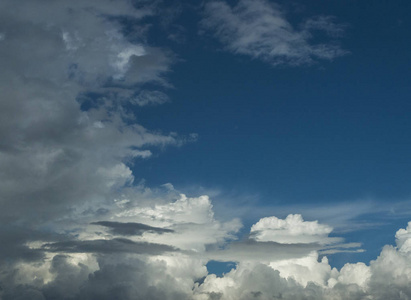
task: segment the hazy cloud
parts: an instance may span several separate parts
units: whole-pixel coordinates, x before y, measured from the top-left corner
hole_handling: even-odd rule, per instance
[[[159,105],[165,103],[169,101],[169,97],[165,94],[159,91],[150,91],[142,90],[137,96],[132,99],[132,103],[134,103],[140,106],[153,105]]]

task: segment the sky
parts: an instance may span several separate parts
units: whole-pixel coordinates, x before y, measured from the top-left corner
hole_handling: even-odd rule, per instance
[[[186,299],[201,300],[273,299],[411,299],[411,179],[410,62],[411,4],[407,1],[326,1],[212,0],[208,1],[88,0],[2,0],[0,10],[0,300]]]

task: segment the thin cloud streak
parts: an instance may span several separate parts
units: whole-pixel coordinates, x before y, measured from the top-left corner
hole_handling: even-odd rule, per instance
[[[125,223],[119,222],[100,221],[96,222],[93,222],[89,224],[103,226],[109,228],[113,234],[124,235],[141,235],[146,231],[162,234],[163,233],[171,233],[175,231],[169,229],[150,226],[140,223],[135,223],[129,222]]]

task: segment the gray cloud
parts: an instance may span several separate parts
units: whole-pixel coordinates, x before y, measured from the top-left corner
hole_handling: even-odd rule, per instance
[[[145,300],[150,299],[166,299],[177,300],[192,299],[186,291],[180,288],[178,282],[171,276],[164,272],[164,266],[157,264],[152,265],[134,257],[124,257],[120,258],[116,257],[114,261],[112,256],[99,257],[98,262],[99,269],[94,271],[83,264],[73,264],[70,262],[71,258],[69,255],[56,255],[52,260],[50,268],[50,272],[55,276],[53,281],[42,285],[19,285],[14,287],[5,285],[0,295],[2,300],[20,299],[51,300],[64,299],[77,300],[87,300],[122,299],[126,300],[137,299]]]
[[[85,216],[81,214],[90,207],[103,211],[115,197],[120,187],[130,187],[135,178],[126,163],[137,157],[149,157],[156,148],[168,145],[180,145],[183,141],[175,134],[163,134],[146,129],[135,121],[135,116],[125,112],[123,106],[134,93],[147,83],[156,88],[169,86],[164,76],[173,61],[172,55],[167,51],[150,46],[145,41],[146,25],[142,18],[154,14],[155,5],[142,1],[139,9],[133,1],[117,1],[115,6],[111,1],[59,1],[50,3],[36,0],[15,2],[9,0],[0,2],[0,29],[1,35],[0,56],[4,58],[0,62],[0,163],[0,222],[3,228],[7,223],[7,232],[0,236],[2,244],[8,244],[8,258],[28,257],[32,252],[26,244],[33,241],[33,236],[44,242],[49,240],[50,228],[63,235]],[[123,35],[121,20],[124,16],[135,22],[133,42]],[[93,107],[84,107],[80,95],[99,95],[99,100]],[[32,233],[22,236],[19,232],[21,227],[31,228]]]
[[[134,223],[130,222],[124,223],[118,222],[102,221],[97,222],[93,222],[90,224],[103,226],[109,228],[112,233],[120,235],[141,235],[145,232],[150,231],[148,232],[153,232],[161,234],[164,233],[170,233],[174,232],[174,230],[163,228],[155,227],[140,223]]]
[[[176,251],[174,247],[159,244],[143,242],[135,242],[128,239],[119,238],[108,240],[90,240],[68,241],[44,244],[42,247],[45,251],[69,253],[122,253],[146,254],[157,255],[161,254],[165,252]]]
[[[318,250],[322,247],[316,243],[309,244],[305,243],[283,244],[275,242],[259,242],[252,239],[248,239],[240,242],[233,242],[228,245],[226,249],[209,251],[207,254],[212,260],[223,261],[248,261],[269,262],[279,260],[304,257],[313,251]]]

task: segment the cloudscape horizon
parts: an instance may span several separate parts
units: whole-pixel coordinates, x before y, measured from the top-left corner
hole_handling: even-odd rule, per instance
[[[410,59],[411,5],[405,1],[353,1],[213,0],[208,1],[88,0],[2,0],[0,6],[0,300],[185,299],[201,300],[276,299],[411,299],[411,146]]]

